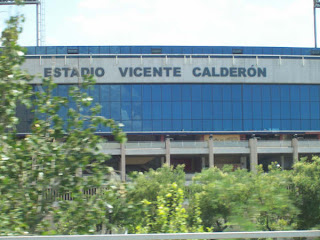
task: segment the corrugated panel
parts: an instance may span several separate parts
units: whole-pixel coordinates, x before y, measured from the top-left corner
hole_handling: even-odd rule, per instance
[[[271,55],[273,53],[272,48],[273,47],[264,47],[262,50],[262,54],[266,54]]]
[[[37,47],[36,50],[36,54],[47,54],[46,49],[45,47]]]
[[[89,53],[88,48],[87,46],[82,46],[80,47],[79,48],[79,54],[88,54]]]
[[[252,51],[253,49],[253,54],[262,54],[263,50],[262,52],[262,47],[253,47]]]
[[[103,54],[109,54],[110,52],[110,47],[108,46],[101,46],[100,49],[100,53]]]
[[[276,55],[281,55],[282,53],[282,49],[278,47],[273,47],[273,54]]]
[[[223,47],[222,51],[224,51],[221,53],[226,54],[232,54],[232,48],[234,47]]]
[[[183,47],[182,49],[182,53],[185,54],[192,54],[193,52],[191,47]]]
[[[121,47],[120,48],[120,53],[123,54],[131,54],[131,48],[128,46],[123,46]]]
[[[67,47],[63,46],[59,46],[57,47],[56,48],[56,53],[59,54],[67,54]]]
[[[293,48],[292,50],[292,54],[295,55],[301,55],[301,48]]]
[[[142,52],[141,47],[137,46],[132,46],[131,49],[131,53],[134,54],[141,54]]]
[[[56,47],[50,46],[48,47],[47,48],[47,54],[56,54]]]
[[[243,54],[252,54],[253,52],[253,51],[252,47],[243,47]]]
[[[99,49],[100,50],[98,46],[91,46],[90,48],[89,46],[88,53],[91,54],[99,54],[100,53]]]
[[[182,48],[177,46],[173,47],[172,46],[171,53],[174,54],[182,54]]]
[[[110,53],[113,54],[120,54],[120,47],[116,46],[111,46],[110,49]]]
[[[287,55],[292,55],[292,48],[282,48],[282,54]]]
[[[213,49],[213,53],[216,54],[222,54],[223,52],[223,51],[222,47],[218,46],[220,47],[214,47]]]
[[[30,55],[35,55],[36,53],[36,47],[27,47],[27,54]]]

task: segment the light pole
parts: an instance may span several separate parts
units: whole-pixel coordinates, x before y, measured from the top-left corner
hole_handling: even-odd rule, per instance
[[[319,8],[320,8],[320,0],[314,0],[314,34],[315,44],[315,48],[317,48],[317,33],[316,18],[316,9]]]
[[[35,4],[36,6],[36,45],[39,46],[40,46],[41,42],[41,35],[40,31],[41,31],[40,27],[41,27],[42,14],[43,14],[40,8],[41,2],[41,0],[23,0],[23,4],[29,5],[30,4]],[[15,0],[0,0],[0,5],[16,5],[16,4]]]

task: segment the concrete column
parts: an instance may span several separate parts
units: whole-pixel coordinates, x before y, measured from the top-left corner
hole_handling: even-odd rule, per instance
[[[163,166],[165,162],[163,155],[160,159],[161,159],[161,166]]]
[[[282,154],[280,160],[281,161],[280,165],[281,163],[281,169],[284,170],[285,168],[284,169],[285,163],[285,158]]]
[[[169,167],[171,165],[170,158],[170,138],[167,137],[165,141],[166,153],[166,163]]]
[[[252,138],[250,139],[249,140],[250,156],[250,171],[257,173],[258,160],[257,145],[257,140],[256,138]]]
[[[209,168],[214,167],[214,160],[213,145],[213,139],[210,135],[208,142],[209,154]]]
[[[205,162],[206,160],[204,156],[202,156],[201,159],[201,166],[202,170],[205,169],[206,165]]]
[[[126,180],[126,161],[125,144],[123,143],[120,144],[121,152],[121,156],[120,169],[121,181],[125,182]]]
[[[246,156],[242,156],[240,157],[241,169],[247,169],[247,157]]]
[[[298,146],[298,140],[297,138],[293,138],[292,141],[293,157],[293,164],[297,163],[299,161]]]

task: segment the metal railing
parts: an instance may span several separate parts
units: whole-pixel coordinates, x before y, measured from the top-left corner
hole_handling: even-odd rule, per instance
[[[0,237],[0,240],[72,240],[136,240],[165,240],[188,239],[241,239],[264,238],[295,238],[297,237],[316,238],[320,237],[320,230],[313,230],[311,231],[273,231],[251,232],[226,232],[204,233],[177,233],[155,234],[127,234],[105,235],[75,235],[53,236],[18,236]]]

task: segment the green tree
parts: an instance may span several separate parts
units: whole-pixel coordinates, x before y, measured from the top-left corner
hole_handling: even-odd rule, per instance
[[[288,184],[281,171],[274,169],[267,174],[263,172],[260,166],[260,171],[256,174],[240,170],[233,172],[227,169],[224,172],[216,168],[211,168],[206,170],[194,177],[191,189],[194,194],[191,198],[191,205],[195,198],[199,200],[202,221],[205,228],[215,231],[260,230],[267,230],[271,231],[276,230],[293,229],[295,226],[295,218],[298,212],[289,196],[289,192],[287,188]]]
[[[202,228],[200,218],[198,218],[198,222],[193,222],[193,226],[188,226],[188,215],[185,208],[183,206],[184,198],[184,194],[182,189],[175,183],[168,185],[166,191],[162,191],[158,196],[156,201],[152,203],[145,199],[142,201],[144,209],[142,221],[140,223],[136,228],[136,233],[183,233],[195,231],[196,232],[202,231]]]
[[[302,160],[295,164],[293,169],[290,173],[289,177],[291,184],[290,188],[292,192],[292,198],[299,209],[300,213],[298,216],[298,229],[310,229],[320,225],[320,156],[313,156],[310,160],[306,157],[300,159]]]
[[[24,50],[17,45],[18,36],[21,31],[19,25],[20,17],[13,17],[8,22],[8,26],[1,36],[2,46],[0,58],[0,89],[1,93],[0,114],[0,234],[54,234],[89,233],[95,230],[96,226],[107,224],[105,217],[108,211],[108,204],[103,194],[99,194],[89,197],[83,194],[84,190],[99,188],[103,186],[107,189],[112,187],[107,177],[111,170],[105,163],[109,156],[99,153],[99,145],[103,140],[95,134],[98,126],[103,125],[110,127],[118,141],[125,141],[125,136],[114,121],[98,116],[100,106],[92,106],[92,98],[83,91],[95,84],[91,76],[85,77],[81,83],[71,88],[69,92],[70,98],[54,97],[52,93],[56,86],[51,79],[44,79],[39,91],[34,91],[29,83],[33,77],[19,69],[24,60]],[[21,104],[34,110],[35,119],[31,127],[32,133],[21,140],[16,135],[16,127],[18,123],[16,116],[16,110],[17,104]],[[73,201],[67,201],[58,197],[52,197],[52,191],[58,196],[70,192]],[[68,119],[62,119],[58,112],[63,108],[68,108]],[[87,173],[82,176],[82,172]]]

